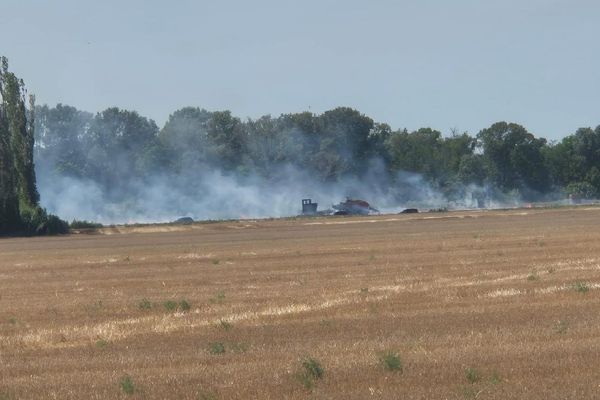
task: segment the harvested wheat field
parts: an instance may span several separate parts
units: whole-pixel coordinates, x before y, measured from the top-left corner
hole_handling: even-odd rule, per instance
[[[600,398],[600,208],[544,209],[278,220],[107,229],[100,233],[48,238],[0,239],[0,399],[370,399],[563,399]]]

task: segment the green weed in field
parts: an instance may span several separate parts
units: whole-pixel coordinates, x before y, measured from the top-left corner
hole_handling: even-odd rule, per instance
[[[403,371],[403,367],[402,362],[399,356],[396,352],[388,351],[380,356],[380,360],[386,370],[390,371],[401,372]]]
[[[125,394],[130,395],[134,394],[135,390],[135,387],[132,379],[130,376],[126,375],[127,376],[123,376],[119,382],[121,388]]]

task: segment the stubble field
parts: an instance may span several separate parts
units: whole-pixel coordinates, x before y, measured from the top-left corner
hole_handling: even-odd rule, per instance
[[[101,234],[43,238],[0,239],[0,399],[282,399],[563,399],[600,398],[600,208],[581,207],[572,209],[545,209],[231,222],[206,224],[107,229]]]

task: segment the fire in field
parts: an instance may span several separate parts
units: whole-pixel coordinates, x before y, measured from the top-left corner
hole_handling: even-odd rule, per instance
[[[599,398],[600,306],[600,207],[565,208],[285,219],[104,228],[91,232],[58,237],[17,238],[0,240],[0,399],[56,398],[61,399],[123,398],[142,399],[509,399]]]

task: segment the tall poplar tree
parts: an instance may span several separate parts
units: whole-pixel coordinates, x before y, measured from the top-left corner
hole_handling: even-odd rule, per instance
[[[0,57],[0,197],[0,234],[13,233],[34,233],[38,234],[65,231],[65,223],[56,217],[47,215],[45,210],[41,209],[39,205],[39,194],[37,190],[33,156],[34,142],[34,116],[35,100],[34,96],[27,96],[24,83],[8,70],[8,62],[6,57]],[[29,111],[26,105],[27,97],[29,101]]]

